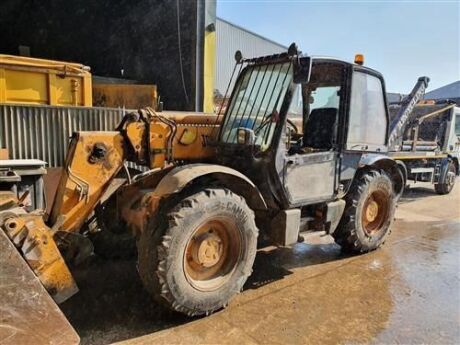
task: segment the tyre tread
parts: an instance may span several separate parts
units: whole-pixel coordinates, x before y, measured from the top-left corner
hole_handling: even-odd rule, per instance
[[[140,269],[140,274],[144,284],[157,302],[171,309],[189,316],[194,316],[203,314],[201,310],[191,309],[182,304],[174,297],[168,284],[166,264],[170,255],[171,242],[176,232],[180,231],[185,226],[185,222],[187,218],[187,213],[192,212],[199,204],[204,203],[211,198],[233,198],[238,201],[240,205],[250,217],[254,224],[252,230],[257,238],[258,231],[255,225],[255,217],[254,213],[247,205],[244,199],[240,196],[235,194],[228,189],[222,188],[217,189],[213,188],[207,188],[202,191],[197,193],[182,200],[168,210],[166,217],[160,217],[151,227],[147,238],[143,240],[139,241],[139,260],[147,260],[151,257],[145,252],[153,247],[156,253],[152,253],[157,259],[158,264],[154,275],[150,274]],[[242,288],[242,284],[247,280],[252,271],[245,271],[240,283],[241,287],[235,292],[239,293]],[[207,315],[222,307],[226,307],[228,301],[224,301],[220,307],[213,310],[208,310],[204,313]],[[139,268],[150,265],[146,262],[139,262]],[[153,241],[153,246],[148,246],[148,241]]]
[[[349,193],[345,196],[346,206],[344,213],[336,231],[332,234],[336,243],[341,246],[343,251],[351,253],[362,253],[371,251],[377,248],[368,249],[360,240],[357,233],[355,217],[360,198],[366,191],[368,186],[375,179],[382,177],[385,173],[380,170],[371,170],[361,174],[353,183]],[[391,227],[390,227],[386,236],[388,236],[391,232]],[[381,246],[386,242],[384,241],[379,245]],[[393,217],[393,213],[389,216]]]

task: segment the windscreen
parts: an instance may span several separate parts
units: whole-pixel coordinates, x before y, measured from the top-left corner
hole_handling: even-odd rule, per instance
[[[275,127],[279,117],[279,112],[287,90],[292,80],[292,67],[290,62],[251,66],[246,67],[242,72],[235,87],[235,89],[227,111],[224,124],[221,133],[220,141],[227,143],[237,143],[237,131],[239,127],[245,127],[253,130],[255,134],[256,138],[255,144],[259,146],[262,151],[267,149],[270,145]]]

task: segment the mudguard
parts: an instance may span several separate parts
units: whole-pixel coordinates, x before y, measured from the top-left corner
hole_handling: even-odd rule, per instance
[[[367,166],[374,167],[385,170],[389,175],[393,182],[395,190],[395,194],[399,197],[402,193],[404,189],[405,185],[405,179],[401,170],[398,166],[398,163],[393,159],[385,155],[381,154],[369,153],[371,154],[363,154],[360,159],[358,164],[358,168],[363,168]]]
[[[231,168],[225,166],[214,164],[201,164],[190,164],[174,168],[164,176],[153,191],[153,196],[159,198],[180,192],[182,190],[193,181],[206,176],[212,177],[223,183],[226,187],[245,197],[249,205],[255,209],[267,209],[266,203],[256,185],[247,177],[241,173]]]
[[[386,155],[380,154],[368,153],[370,154],[363,154],[360,159],[359,162],[359,168],[363,168],[361,167],[376,165],[376,163],[388,165],[395,165],[396,161]]]

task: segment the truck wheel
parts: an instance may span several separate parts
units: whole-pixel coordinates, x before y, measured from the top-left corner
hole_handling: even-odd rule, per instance
[[[183,199],[172,208],[165,212],[166,216],[151,220],[150,225],[141,235],[138,242],[138,268],[140,276],[146,288],[157,301],[176,311],[192,316],[211,313],[225,306],[232,297],[240,291],[251,273],[256,253],[258,230],[255,223],[253,211],[249,208],[243,198],[226,189],[206,189]]]
[[[402,185],[398,193],[396,193],[396,200],[399,200],[402,196],[405,190],[409,188],[409,185],[407,185],[407,169],[403,161],[396,161],[397,165],[397,172],[399,172],[402,179]],[[393,174],[392,173],[392,178],[397,178],[397,176],[393,176]],[[395,188],[396,192],[397,188]],[[397,186],[398,185],[394,186],[397,187]]]
[[[382,245],[390,232],[396,205],[394,192],[391,179],[382,171],[376,171],[372,170],[363,174],[361,177],[354,181],[346,197],[346,207],[338,228],[333,234],[336,243],[340,245],[344,251],[349,252],[362,253],[372,251]]]
[[[447,165],[447,169],[444,170],[443,173],[440,178],[440,183],[435,184],[435,190],[437,193],[442,195],[450,193],[455,185],[456,175],[457,174],[456,169],[454,162],[450,161],[449,161]]]

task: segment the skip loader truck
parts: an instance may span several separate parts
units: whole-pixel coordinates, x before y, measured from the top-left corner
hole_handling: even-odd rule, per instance
[[[57,303],[62,302],[78,291],[70,269],[73,260],[88,252],[88,243],[99,230],[121,241],[126,232],[136,238],[139,275],[146,289],[160,304],[190,316],[209,314],[225,306],[242,288],[251,273],[260,233],[279,246],[290,246],[302,240],[302,234],[313,231],[323,231],[331,235],[344,251],[356,253],[370,252],[383,245],[391,230],[397,199],[404,187],[404,179],[395,161],[388,156],[389,116],[383,76],[376,71],[362,65],[362,56],[352,63],[332,58],[303,56],[292,43],[287,53],[246,59],[237,51],[234,73],[237,77],[224,115],[166,115],[149,109],[127,114],[114,132],[77,132],[72,135],[64,169],[50,214],[46,215],[42,209],[28,210],[22,205],[22,198],[3,181],[0,196],[0,226],[9,244],[13,243],[36,277]],[[125,162],[147,167],[148,171],[133,176]],[[124,250],[119,245],[112,250]]]
[[[455,103],[448,100],[426,101],[414,106],[423,96],[429,81],[428,77],[421,77],[409,95],[396,104],[390,104],[390,131],[392,135],[389,139],[389,154],[397,163],[405,180],[410,181],[415,185],[419,181],[431,183],[438,194],[449,194],[453,189],[456,178],[459,174],[460,140],[459,122],[460,118],[460,109]],[[405,106],[408,102],[413,104],[409,107]]]

